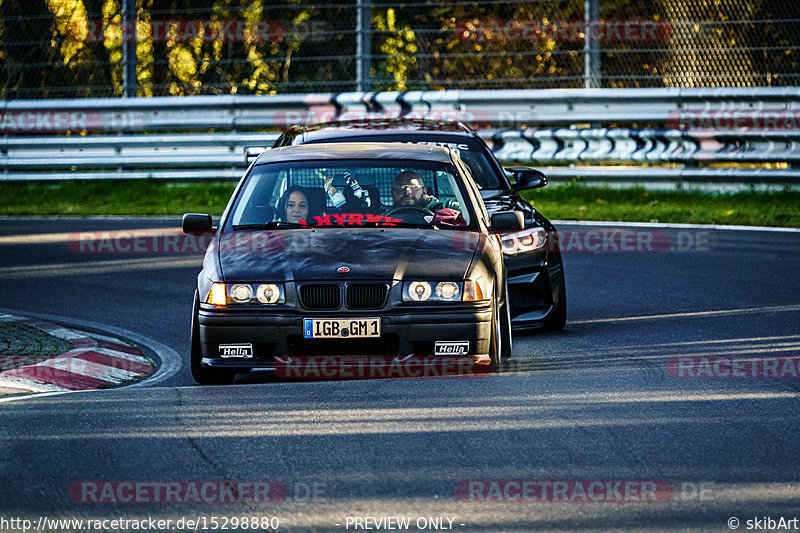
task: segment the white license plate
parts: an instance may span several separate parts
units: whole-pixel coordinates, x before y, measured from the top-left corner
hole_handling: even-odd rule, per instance
[[[380,318],[354,318],[350,319],[304,319],[304,338],[369,338],[380,337],[381,333],[381,323]]]

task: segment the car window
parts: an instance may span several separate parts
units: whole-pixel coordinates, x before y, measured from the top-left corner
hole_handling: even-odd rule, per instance
[[[458,154],[470,170],[473,179],[480,189],[490,189],[499,188],[499,183],[496,175],[489,165],[486,155],[482,151],[466,150],[458,150]]]
[[[228,223],[231,228],[284,222],[319,227],[376,225],[382,226],[409,225],[423,228],[444,227],[475,229],[473,200],[466,192],[465,177],[454,165],[442,163],[377,160],[336,160],[262,164],[253,167],[234,203]]]

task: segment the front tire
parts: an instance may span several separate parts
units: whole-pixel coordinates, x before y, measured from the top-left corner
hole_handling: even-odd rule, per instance
[[[502,367],[501,351],[502,335],[499,317],[498,303],[495,301],[492,312],[491,331],[489,350],[490,368],[491,372],[499,372]]]
[[[235,372],[228,369],[216,369],[202,366],[202,360],[203,356],[200,342],[198,318],[199,310],[199,302],[197,294],[195,292],[191,328],[190,367],[191,373],[195,382],[202,385],[227,384],[232,383],[235,377]]]
[[[511,358],[512,354],[512,335],[511,328],[510,305],[507,290],[505,291],[505,302],[500,311],[501,349],[501,362]]]

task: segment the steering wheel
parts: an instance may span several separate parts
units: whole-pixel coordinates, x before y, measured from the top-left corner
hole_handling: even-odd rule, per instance
[[[400,206],[390,209],[385,216],[389,216],[401,218],[406,222],[415,223],[429,223],[424,217],[431,217],[435,214],[427,208],[414,205],[409,205],[405,206]]]

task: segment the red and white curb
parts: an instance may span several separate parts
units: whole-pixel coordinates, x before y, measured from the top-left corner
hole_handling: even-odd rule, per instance
[[[154,372],[155,365],[135,347],[125,344],[118,339],[94,333],[71,329],[43,320],[0,313],[0,321],[10,322],[35,328],[53,336],[66,340],[73,345],[73,350],[39,362],[0,372],[0,385],[5,384],[11,388],[17,387],[37,392],[54,391],[87,390],[115,386]]]

